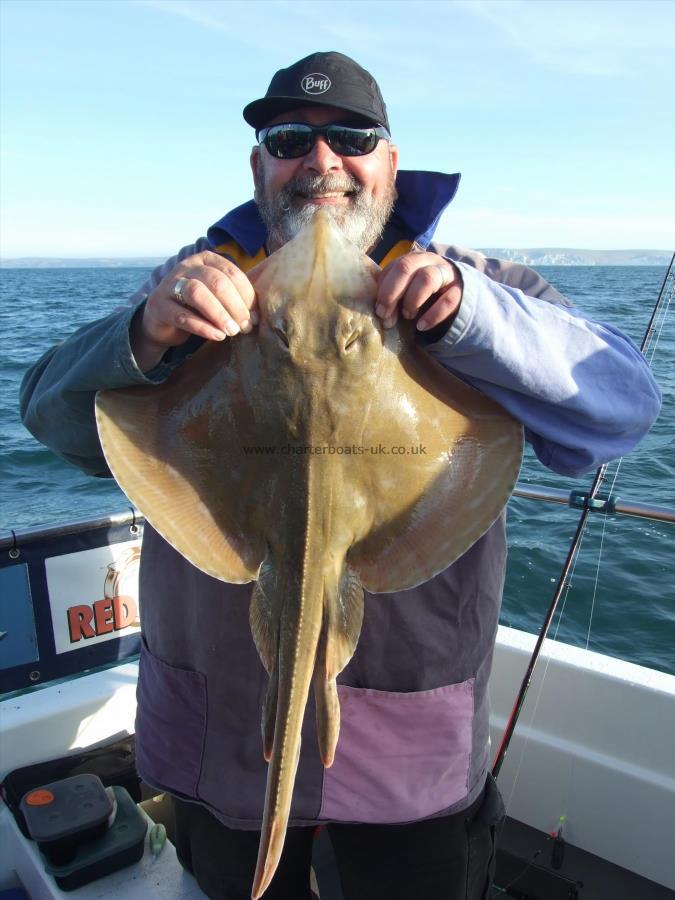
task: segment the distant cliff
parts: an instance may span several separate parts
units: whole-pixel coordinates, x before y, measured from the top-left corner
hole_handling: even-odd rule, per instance
[[[535,266],[555,265],[564,266],[668,266],[673,251],[648,249],[624,250],[590,250],[566,248],[535,248],[519,249],[497,248],[484,248],[480,251],[487,256],[500,258]]]

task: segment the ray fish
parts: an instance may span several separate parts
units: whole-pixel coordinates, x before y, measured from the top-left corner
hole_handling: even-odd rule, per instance
[[[522,427],[492,401],[456,378],[414,343],[414,323],[403,321],[386,331],[374,313],[377,266],[342,234],[323,210],[299,234],[250,273],[259,301],[260,325],[251,333],[221,342],[207,342],[161,385],[98,392],[95,409],[102,447],[111,470],[122,489],[164,539],[199,569],[220,580],[236,583],[254,582],[249,612],[253,638],[270,680],[262,714],[262,751],[269,764],[258,860],[251,895],[257,900],[270,884],[283,849],[300,749],[302,723],[310,687],[314,689],[319,752],[326,768],[332,764],[338,740],[340,716],[336,679],[355,651],[363,618],[364,592],[393,592],[414,587],[438,574],[468,549],[496,520],[514,488],[522,455]]]

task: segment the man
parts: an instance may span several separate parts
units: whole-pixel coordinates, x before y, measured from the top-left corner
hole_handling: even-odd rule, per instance
[[[108,475],[92,417],[95,390],[161,382],[205,340],[234,339],[257,324],[256,296],[245,272],[291,238],[319,207],[329,210],[342,229],[382,267],[375,310],[389,328],[399,315],[416,320],[418,339],[442,364],[496,400],[524,424],[527,437],[544,465],[573,476],[628,451],[647,432],[659,409],[659,394],[642,356],[626,337],[573,311],[550,285],[529,269],[430,243],[439,216],[454,194],[459,177],[400,170],[379,88],[370,75],[353,61],[337,53],[316,53],[275,74],[266,95],[243,110],[258,139],[251,156],[256,199],[228,213],[201,239],[159,268],[136,296],[137,306],[85,327],[40,360],[23,381],[22,406],[26,426],[58,453],[94,475]],[[487,686],[497,626],[506,557],[503,515],[461,559],[423,586],[389,595],[367,595],[362,635],[354,657],[339,678],[342,699],[349,702],[334,767],[324,771],[313,739],[303,741],[284,855],[266,896],[270,900],[304,900],[311,896],[308,876],[314,825],[327,823],[346,900],[486,898],[493,864],[494,829],[503,808],[489,775]],[[266,775],[258,725],[267,679],[249,633],[248,610],[251,585],[225,585],[194,569],[146,524],[140,583],[144,640],[138,691],[137,760],[142,778],[175,797],[177,850],[209,897],[248,898],[254,873]]]

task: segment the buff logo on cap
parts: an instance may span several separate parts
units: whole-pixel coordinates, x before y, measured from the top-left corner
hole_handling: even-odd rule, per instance
[[[325,93],[331,86],[331,80],[325,75],[321,73],[313,73],[304,77],[301,82],[302,90],[309,94],[313,94],[313,95]]]

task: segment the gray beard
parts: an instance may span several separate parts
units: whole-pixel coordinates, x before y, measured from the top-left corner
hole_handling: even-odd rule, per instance
[[[287,183],[272,199],[267,196],[263,179],[255,179],[255,198],[261,217],[267,228],[269,250],[274,251],[292,239],[308,223],[319,208],[325,209],[332,217],[343,234],[365,252],[375,246],[381,237],[394,205],[397,196],[393,176],[386,194],[377,200],[363,196],[363,186],[352,174],[344,173],[322,176],[301,175]],[[307,202],[307,198],[327,191],[349,191],[352,195],[352,201],[349,206],[343,207]]]

